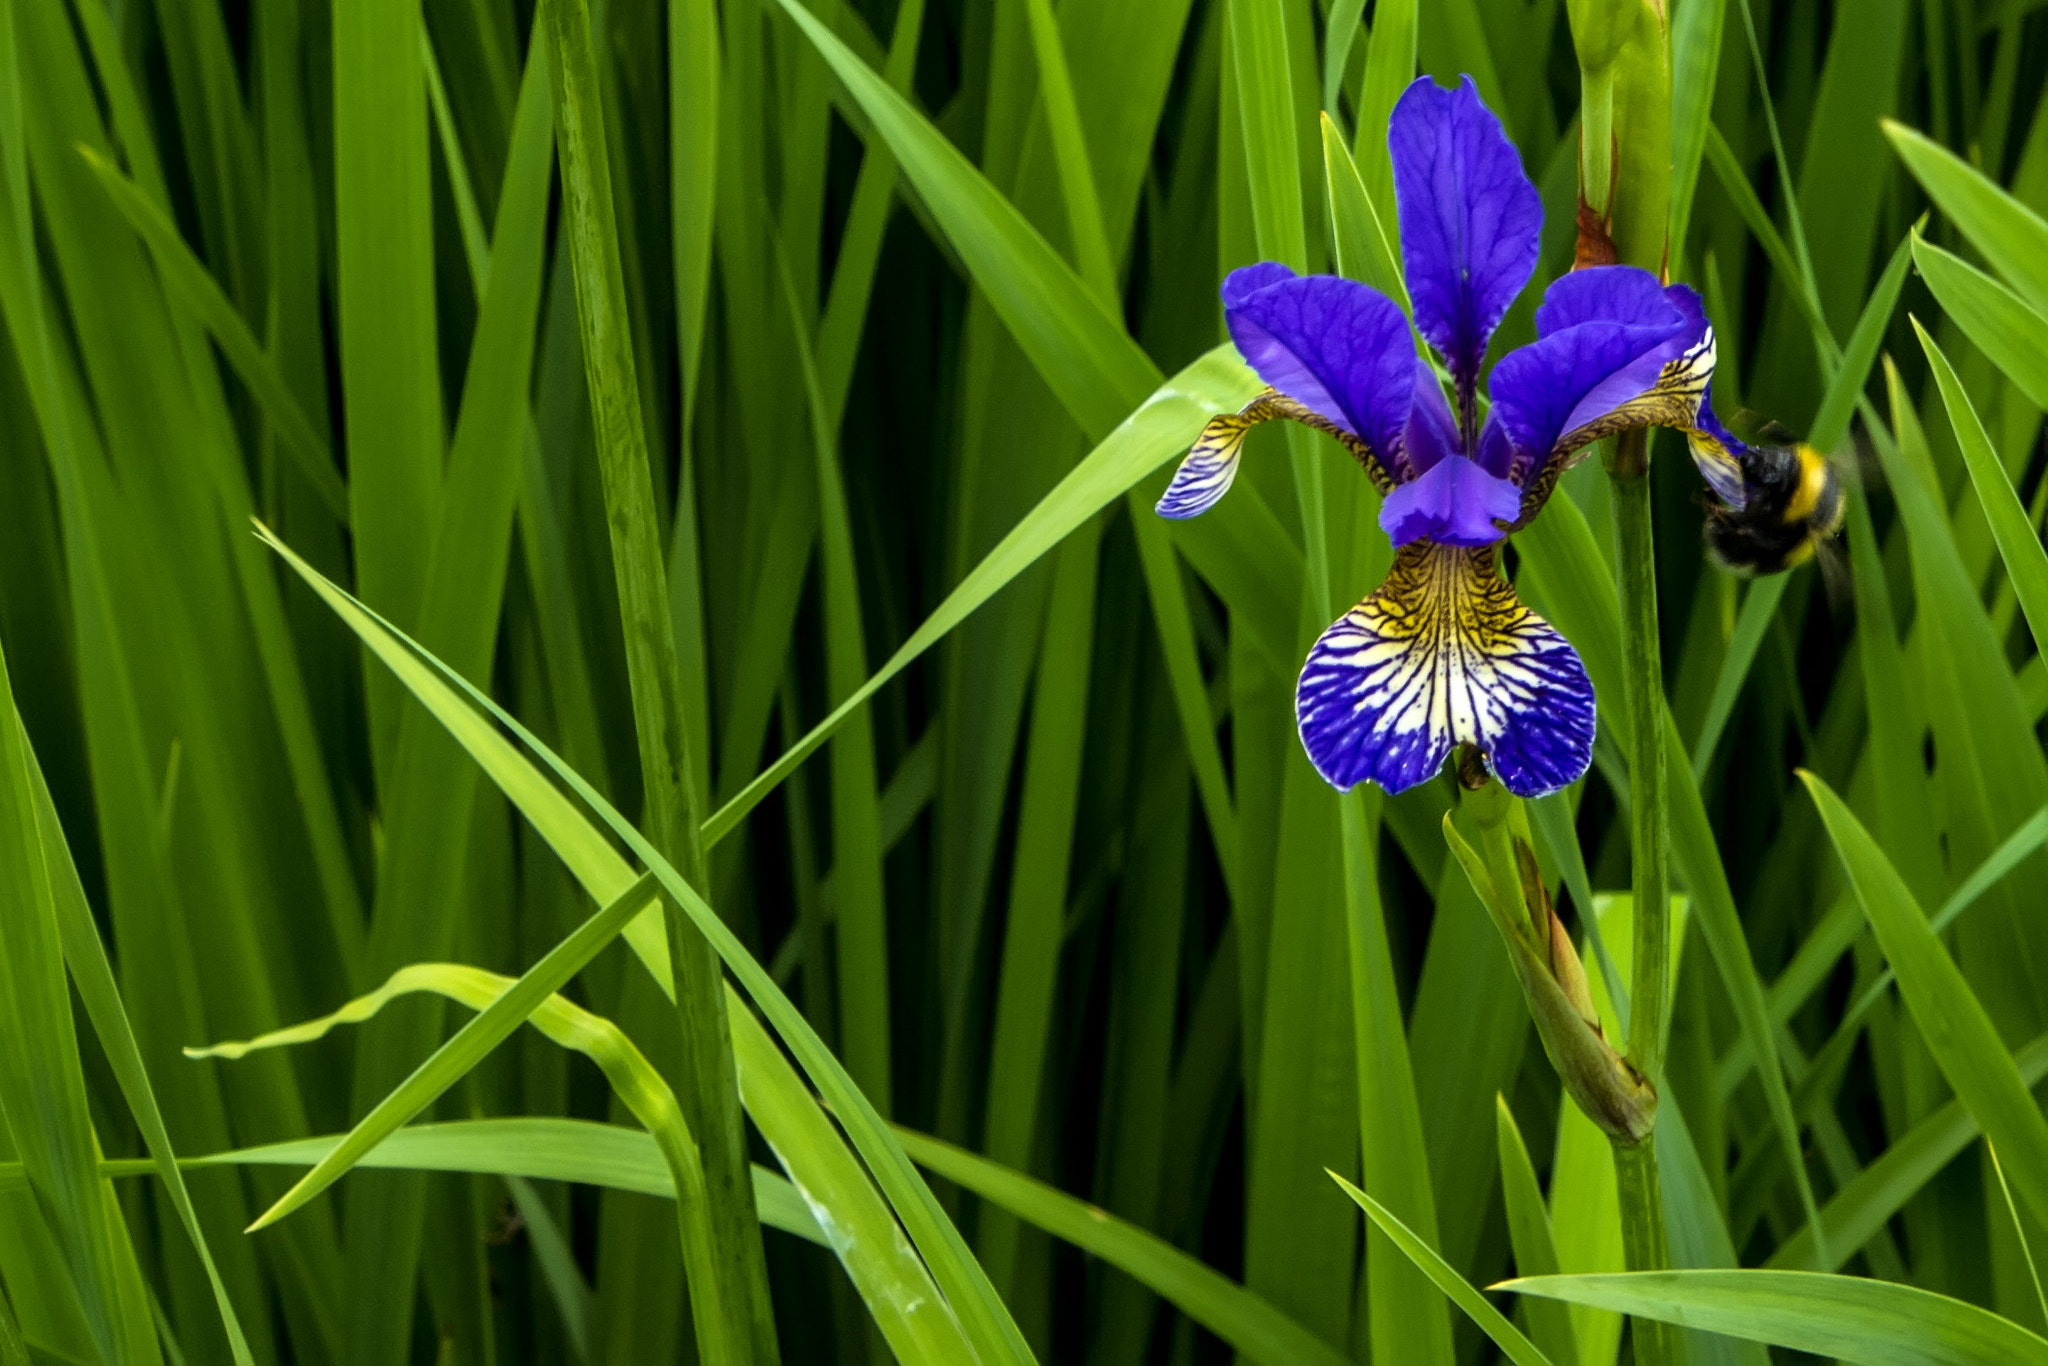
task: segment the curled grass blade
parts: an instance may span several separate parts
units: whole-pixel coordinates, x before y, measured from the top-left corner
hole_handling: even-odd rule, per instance
[[[763,1011],[836,1115],[915,1243],[979,1352],[999,1360],[1031,1360],[1029,1349],[963,1241],[874,1108],[799,1012],[708,905],[636,828],[523,725],[423,648],[319,574],[274,537],[266,540],[434,714],[528,818],[594,895],[612,896],[632,875],[600,831],[484,718],[489,715],[515,734],[607,827],[656,873],[666,894],[675,899]],[[666,944],[648,928],[628,941],[665,989],[671,989]]]
[[[273,1224],[314,1198],[392,1131],[411,1120],[478,1064],[602,951],[636,916],[657,906],[653,875],[643,873],[635,882],[601,908],[474,1017],[369,1112],[330,1153],[251,1225],[251,1232]],[[223,1045],[212,1048],[186,1049],[187,1057],[239,1057],[256,1045]],[[302,1041],[296,1037],[273,1042]]]

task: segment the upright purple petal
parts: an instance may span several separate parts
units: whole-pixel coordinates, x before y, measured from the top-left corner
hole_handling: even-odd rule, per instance
[[[1236,269],[1227,275],[1221,289],[1222,301],[1227,309],[1237,307],[1251,295],[1272,285],[1298,278],[1291,268],[1280,262],[1265,261]]]
[[[1248,364],[1270,385],[1340,427],[1364,439],[1383,464],[1392,466],[1402,448],[1415,388],[1414,354],[1406,323],[1396,305],[1364,284],[1330,275],[1299,277],[1271,263],[1234,272],[1225,285],[1226,320],[1232,337]]]
[[[1476,745],[1509,792],[1539,796],[1577,780],[1590,764],[1595,722],[1594,694],[1581,660],[1561,634],[1522,605],[1498,574],[1495,550],[1456,548],[1420,541],[1402,549],[1384,586],[1325,631],[1308,656],[1297,689],[1297,718],[1304,746],[1321,775],[1342,790],[1368,780],[1395,794],[1430,778],[1457,743]]]
[[[1680,306],[1675,296],[1650,272],[1634,266],[1608,265],[1570,271],[1552,282],[1534,316],[1539,338],[1586,322],[1603,321],[1634,325],[1661,326],[1671,323],[1671,309]],[[1692,292],[1680,285],[1686,296]]]
[[[1513,523],[1520,510],[1521,491],[1513,482],[1486,471],[1473,460],[1455,454],[1438,462],[1418,479],[1398,486],[1383,501],[1379,521],[1397,547],[1425,538],[1449,545],[1468,547],[1487,545],[1502,539],[1505,534],[1496,523]]]
[[[1541,203],[1514,149],[1467,75],[1457,88],[1446,90],[1424,76],[1409,86],[1391,113],[1389,137],[1406,280],[1418,329],[1446,360],[1459,393],[1468,432],[1474,429],[1471,398],[1489,337],[1535,268],[1542,220]]]

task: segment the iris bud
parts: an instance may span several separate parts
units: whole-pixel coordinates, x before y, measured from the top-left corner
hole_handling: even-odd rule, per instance
[[[1494,782],[1473,787],[1476,764],[1460,764],[1466,790],[1464,804],[1480,830],[1483,854],[1461,836],[1447,812],[1444,822],[1445,837],[1504,939],[1543,1048],[1577,1106],[1608,1136],[1619,1143],[1640,1143],[1652,1132],[1657,1101],[1656,1087],[1607,1042],[1592,1000],[1584,967],[1540,877],[1521,805]]]

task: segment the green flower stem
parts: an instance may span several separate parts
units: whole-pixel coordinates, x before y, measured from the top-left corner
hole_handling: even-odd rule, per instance
[[[1662,730],[1664,710],[1648,463],[1648,432],[1639,428],[1619,435],[1609,459],[1617,530],[1630,758],[1633,950],[1628,1060],[1653,1082],[1661,1075],[1669,983],[1670,919],[1667,775]],[[1665,1228],[1652,1136],[1637,1144],[1616,1143],[1615,1152],[1627,1264],[1632,1271],[1663,1269],[1668,1261]],[[1636,1318],[1636,1360],[1644,1366],[1662,1366],[1676,1359],[1676,1341],[1669,1327]]]
[[[626,661],[645,790],[644,826],[650,838],[694,887],[708,889],[697,786],[649,463],[609,173],[597,63],[587,0],[546,0],[550,65],[556,99],[557,140],[593,424],[626,647]],[[710,1302],[693,1302],[699,1352],[708,1360],[773,1364],[779,1357],[718,958],[708,942],[670,897],[663,900],[683,1058],[675,1094],[701,1148],[704,1192],[722,1284]]]
[[[1598,70],[1582,69],[1581,140],[1581,183],[1584,200],[1597,214],[1605,215],[1608,211],[1613,178],[1615,75],[1611,65]]]
[[[1631,1271],[1664,1269],[1666,1261],[1666,1235],[1657,1162],[1652,1138],[1633,1144],[1617,1143],[1614,1149],[1626,1263]],[[1638,1316],[1632,1319],[1634,1359],[1638,1366],[1673,1366],[1683,1360],[1677,1329],[1670,1324]]]
[[[1619,436],[1610,468],[1617,532],[1624,642],[1625,700],[1629,720],[1634,939],[1629,1060],[1647,1076],[1657,1077],[1662,1067],[1669,970],[1669,882],[1668,789],[1662,729],[1664,707],[1650,494],[1647,476],[1647,431],[1638,429]]]

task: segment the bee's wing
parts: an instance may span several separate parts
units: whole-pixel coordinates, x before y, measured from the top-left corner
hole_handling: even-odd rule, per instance
[[[1844,549],[1836,535],[1816,538],[1814,557],[1827,597],[1830,613],[1838,622],[1846,623],[1852,620],[1856,610],[1856,600],[1852,575]]]

